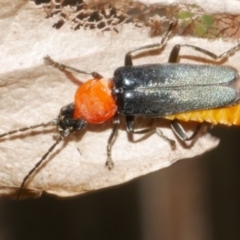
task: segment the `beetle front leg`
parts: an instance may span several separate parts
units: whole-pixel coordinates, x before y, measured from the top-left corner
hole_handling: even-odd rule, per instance
[[[126,116],[126,125],[127,131],[133,134],[140,134],[155,133],[170,144],[171,148],[174,149],[176,148],[176,144],[175,141],[166,137],[159,128],[153,127],[146,128],[141,130],[135,130],[134,127],[134,117],[132,116]]]
[[[79,73],[92,75],[93,78],[100,79],[104,77],[100,74],[96,72],[89,72],[77,69],[67,65],[57,62],[50,58],[50,56],[46,56],[45,58],[44,56],[44,60],[45,64],[50,65],[56,68],[57,68],[62,71],[76,72]]]
[[[106,160],[105,166],[110,170],[114,167],[114,163],[112,159],[111,153],[113,142],[115,138],[118,128],[118,127],[120,123],[119,116],[117,115],[115,115],[113,119],[113,126],[112,131],[109,137],[107,145],[107,162]]]

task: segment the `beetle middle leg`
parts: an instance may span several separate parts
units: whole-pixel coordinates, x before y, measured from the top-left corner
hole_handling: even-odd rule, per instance
[[[172,21],[174,22],[170,22],[168,29],[162,38],[160,43],[157,43],[144,46],[140,47],[137,48],[128,52],[125,56],[125,66],[131,66],[133,65],[132,60],[132,53],[133,53],[137,51],[148,49],[157,48],[161,48],[165,45],[169,38],[173,30],[177,25],[177,21]]]
[[[174,140],[170,139],[164,135],[160,129],[155,127],[144,128],[144,129],[139,130],[135,130],[134,125],[134,117],[132,116],[126,116],[126,125],[127,131],[133,134],[140,134],[155,133],[163,139],[169,143],[172,149],[175,149],[176,145],[176,142]]]

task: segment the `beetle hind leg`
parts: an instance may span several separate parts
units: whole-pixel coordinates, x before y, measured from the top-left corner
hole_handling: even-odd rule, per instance
[[[192,134],[191,136],[187,136],[187,134],[183,127],[182,126],[178,121],[172,121],[171,126],[171,127],[173,131],[181,141],[186,142],[184,141],[189,141],[193,140],[197,136],[200,131],[202,127],[202,124],[198,124],[196,128]]]
[[[210,57],[215,60],[220,60],[228,57],[238,51],[239,51],[240,47],[240,43],[238,43],[238,44],[224,52],[218,55],[205,49],[199,47],[194,45],[188,44],[178,44],[174,46],[170,54],[168,62],[173,63],[177,63],[178,61],[179,53],[181,48],[184,47],[193,49],[198,52],[200,52]]]

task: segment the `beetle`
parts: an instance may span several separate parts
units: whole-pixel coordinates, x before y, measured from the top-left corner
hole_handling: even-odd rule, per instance
[[[50,122],[36,125],[11,131],[0,135],[0,138],[16,133],[53,124],[57,126],[58,134],[54,143],[23,179],[17,198],[19,198],[22,190],[27,180],[36,170],[60,142],[71,133],[76,132],[80,132],[85,128],[87,124],[100,124],[110,119],[113,119],[113,127],[107,143],[107,158],[106,165],[108,169],[112,169],[114,165],[111,155],[111,149],[120,122],[119,117],[121,115],[125,116],[126,122],[126,131],[132,134],[143,134],[155,132],[169,142],[174,149],[175,145],[175,141],[165,137],[160,130],[154,127],[149,127],[141,130],[135,129],[134,122],[134,117],[167,118],[171,120],[171,126],[176,135],[183,141],[187,141],[193,139],[197,134],[200,129],[200,123],[191,136],[187,136],[183,128],[177,119],[188,121],[192,120],[200,122],[205,121],[212,123],[221,123],[221,117],[217,117],[218,111],[235,111],[233,106],[240,102],[240,82],[239,75],[236,69],[226,66],[187,64],[178,63],[179,50],[183,47],[191,48],[197,51],[205,54],[216,60],[226,58],[235,52],[240,49],[240,44],[238,44],[222,54],[218,55],[193,45],[187,44],[179,44],[174,47],[171,52],[167,63],[161,64],[149,64],[133,66],[132,59],[132,54],[138,51],[146,50],[154,48],[161,48],[165,45],[177,23],[171,22],[167,31],[164,35],[160,43],[143,46],[130,51],[125,56],[125,65],[116,69],[112,79],[104,79],[101,74],[94,72],[89,72],[77,69],[54,61],[49,56],[45,57],[45,63],[63,71],[69,71],[92,75],[93,78],[80,85],[75,94],[74,102],[61,108],[60,113],[57,118]],[[208,112],[216,114],[208,118],[203,114]],[[195,118],[200,111],[202,115],[202,120]],[[230,123],[235,124],[234,119],[230,119]],[[235,107],[239,108],[239,104]]]

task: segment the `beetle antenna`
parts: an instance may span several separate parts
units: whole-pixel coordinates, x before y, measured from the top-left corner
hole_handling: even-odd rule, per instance
[[[1,134],[0,133],[0,138],[2,138],[8,135],[10,135],[20,132],[22,132],[33,129],[40,127],[46,127],[50,125],[52,125],[56,122],[52,121],[50,121],[50,122],[38,124],[36,125],[34,125],[27,127],[17,129]]]
[[[29,178],[38,168],[44,161],[48,156],[61,141],[63,140],[64,136],[62,135],[58,135],[56,140],[55,142],[42,157],[28,173],[24,178],[22,181],[17,197],[16,201],[17,199],[18,201],[20,197],[23,189],[24,189],[24,186],[26,182]]]

